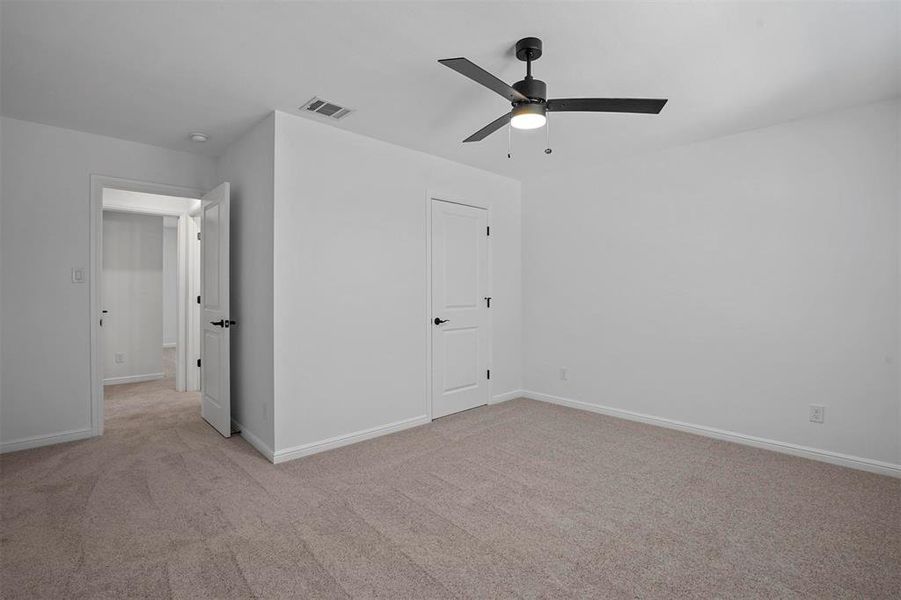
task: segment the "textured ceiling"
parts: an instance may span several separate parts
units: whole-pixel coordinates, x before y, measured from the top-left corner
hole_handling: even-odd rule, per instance
[[[519,178],[565,167],[586,167],[622,155],[758,128],[834,109],[899,95],[899,3],[836,2],[766,3],[517,3],[324,3],[2,2],[0,111],[7,116],[216,156],[240,134],[274,108],[297,114],[297,107],[315,94],[357,110],[334,126]],[[507,133],[504,129],[481,143],[463,145],[459,141],[510,108],[504,100],[435,62],[438,58],[465,56],[509,82],[522,78],[525,66],[513,57],[512,44],[525,35],[543,38],[545,54],[534,66],[535,76],[547,82],[550,97],[593,96],[665,97],[670,100],[661,115],[552,114],[550,132],[553,155],[544,155],[544,130],[513,133],[513,159],[506,159]],[[208,132],[211,140],[202,147],[187,140],[189,131]]]

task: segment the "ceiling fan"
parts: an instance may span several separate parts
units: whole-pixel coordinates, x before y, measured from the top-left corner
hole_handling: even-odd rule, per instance
[[[508,123],[515,129],[535,129],[546,125],[548,112],[609,112],[659,114],[668,99],[612,98],[585,98],[547,99],[546,82],[532,78],[532,62],[542,56],[542,41],[534,37],[527,37],[518,41],[515,46],[516,58],[527,63],[525,79],[516,82],[511,86],[465,58],[442,59],[437,61],[499,94],[512,103],[512,110],[498,118],[463,140],[464,143],[481,141]],[[549,147],[545,152],[550,153]]]

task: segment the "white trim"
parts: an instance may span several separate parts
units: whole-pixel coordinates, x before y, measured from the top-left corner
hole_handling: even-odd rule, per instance
[[[176,268],[176,295],[177,299],[176,310],[176,391],[188,391],[186,385],[187,358],[185,350],[186,346],[187,325],[186,314],[190,301],[187,289],[187,216],[182,214],[178,216],[176,231],[177,245]]]
[[[172,348],[176,348],[177,346],[177,342],[165,342],[162,344],[162,348],[167,349]]]
[[[90,427],[85,429],[73,430],[60,433],[45,435],[39,435],[8,442],[3,442],[0,446],[0,453],[7,453],[61,443],[74,441],[89,438],[94,436],[93,430]]]
[[[249,444],[261,454],[270,462],[275,462],[273,450],[259,438],[248,430],[240,423],[231,418],[232,430],[239,430],[240,436],[246,440]]]
[[[201,198],[205,192],[195,188],[183,187],[91,174],[89,202],[90,226],[89,245],[90,261],[88,271],[88,278],[90,289],[89,316],[90,330],[91,422],[92,435],[102,435],[104,423],[103,414],[103,382],[100,325],[101,312],[102,234],[103,188],[111,188],[153,194],[191,198]],[[179,265],[182,269],[185,258],[185,237],[186,227],[184,214],[179,214],[178,230],[179,240]],[[179,276],[178,292],[181,299],[180,306],[190,301],[186,295],[187,287]],[[180,307],[178,317],[180,340],[185,334],[184,309]],[[187,367],[184,349],[185,344],[177,344],[177,361]],[[186,368],[182,368],[182,384]]]
[[[616,408],[530,391],[523,391],[522,396],[530,399],[644,423],[726,441],[755,447],[832,464],[894,477],[901,478],[901,465],[785,442],[734,432]]]
[[[197,361],[200,357],[200,335],[201,329],[200,306],[196,301],[196,297],[200,295],[200,241],[196,238],[200,230],[197,221],[201,213],[202,207],[188,213],[186,220],[186,241],[187,294],[188,302],[186,313],[186,329],[185,351],[187,372],[185,385],[187,391],[201,391],[200,369],[197,365]]]
[[[433,315],[432,294],[432,213],[433,201],[439,201],[486,210],[486,224],[490,228],[492,221],[492,211],[490,202],[475,199],[465,200],[458,196],[429,189],[426,194],[425,202],[426,206],[426,313],[428,317],[426,321],[426,404],[425,409],[428,421],[433,420],[433,402],[432,373],[433,369],[432,350],[434,328],[432,322]],[[493,239],[488,235],[486,263],[488,274],[488,289],[486,296],[493,297]],[[489,331],[487,352],[488,356],[488,370],[493,370],[493,313],[489,309],[487,323]],[[493,380],[487,379],[488,397],[487,405],[493,404]]]
[[[508,392],[504,393],[493,396],[488,404],[496,404],[511,400],[522,397],[524,397],[525,392],[522,390],[515,390]]]
[[[426,381],[425,412],[429,421],[433,419],[432,404],[432,341],[433,330],[432,321],[432,248],[432,195],[431,191],[427,191],[425,202],[426,213],[425,217],[426,265],[426,302],[425,313],[427,318],[425,332],[426,350],[425,354],[426,362]]]
[[[104,378],[103,382],[104,386],[130,383],[134,383],[158,380],[165,378],[163,372],[157,373],[141,374],[128,376]]]
[[[271,462],[276,464],[333,449],[425,424],[431,420],[427,414],[414,417],[348,434],[337,436],[323,440],[276,451]]]
[[[137,205],[125,204],[121,204],[114,201],[111,201],[102,205],[102,210],[108,212],[147,215],[165,217],[180,217],[189,213],[187,211],[183,211],[164,209],[153,207],[148,207]],[[104,189],[115,189],[108,186],[104,186]],[[177,226],[170,228],[177,228]]]

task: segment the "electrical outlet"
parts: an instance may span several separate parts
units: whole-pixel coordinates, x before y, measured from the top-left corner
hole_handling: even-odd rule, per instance
[[[71,277],[72,283],[85,283],[86,279],[86,276],[84,267],[72,267],[71,272]]]
[[[809,418],[810,422],[822,424],[824,420],[825,407],[821,405],[813,405],[813,404],[809,406]]]
[[[115,353],[115,363],[119,364],[123,364],[125,362],[125,358],[124,353]]]
[[[568,379],[568,368],[564,367],[560,367],[560,380],[565,381],[569,380]]]

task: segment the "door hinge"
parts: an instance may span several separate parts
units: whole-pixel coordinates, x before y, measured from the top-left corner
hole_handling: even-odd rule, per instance
[[[198,358],[196,362],[196,365],[198,368],[201,367],[201,359]]]
[[[491,369],[487,370],[486,375],[487,373],[487,379],[491,380],[490,379],[491,374],[490,370]]]
[[[201,240],[201,232],[197,232],[196,236],[197,238],[197,240]]]
[[[197,304],[201,304],[201,297],[199,294],[196,298],[196,300]]]
[[[486,226],[486,236],[490,236],[490,226]]]

